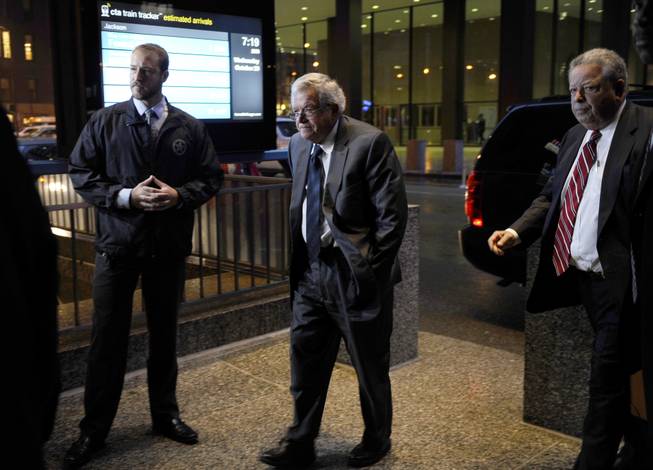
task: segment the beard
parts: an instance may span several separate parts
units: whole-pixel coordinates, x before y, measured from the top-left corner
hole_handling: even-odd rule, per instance
[[[151,98],[157,94],[157,90],[151,89],[144,85],[136,83],[132,83],[130,86],[133,97],[140,100],[147,100]]]

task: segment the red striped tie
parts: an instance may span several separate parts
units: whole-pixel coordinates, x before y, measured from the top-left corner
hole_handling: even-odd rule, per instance
[[[589,140],[583,147],[579,158],[573,170],[561,207],[560,214],[554,240],[553,263],[558,276],[562,275],[569,267],[570,255],[570,249],[577,212],[588,178],[589,172],[591,168],[596,160],[596,150],[597,142],[602,135],[599,131],[594,130]]]

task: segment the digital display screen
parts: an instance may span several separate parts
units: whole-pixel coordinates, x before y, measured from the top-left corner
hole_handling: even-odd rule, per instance
[[[228,121],[263,121],[263,85],[262,26],[261,19],[176,9],[169,5],[147,2],[140,4],[109,2],[98,2],[101,59],[102,65],[101,77],[105,107],[131,98],[129,82],[131,52],[136,46],[146,43],[158,44],[168,52],[170,61],[168,79],[163,85],[163,92],[170,104],[183,110],[198,119]]]

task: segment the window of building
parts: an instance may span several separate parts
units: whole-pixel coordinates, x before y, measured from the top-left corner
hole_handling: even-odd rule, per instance
[[[26,80],[28,92],[32,99],[35,100],[37,99],[37,86],[36,79],[32,78]]]
[[[305,67],[306,72],[314,72],[327,73],[328,69],[327,61],[328,51],[327,29],[328,31],[327,21],[321,21],[313,23],[308,23],[305,25],[306,37],[306,42],[304,43]]]
[[[373,14],[364,14],[361,19],[362,39],[362,56],[361,60],[362,68],[361,74],[362,78],[362,111],[361,115],[363,120],[370,123],[374,122],[374,113],[372,89],[372,81],[373,75],[371,70],[372,62],[372,53],[373,36],[372,32],[373,26]]]
[[[568,94],[568,70],[569,62],[581,52],[601,45],[601,32],[603,16],[603,0],[536,0],[536,7],[534,41],[533,97],[537,98],[555,94]]]
[[[32,61],[33,59],[33,42],[32,35],[26,34],[24,37],[24,48],[25,60],[28,61]]]
[[[627,63],[628,67],[629,85],[638,88],[645,86],[646,84],[650,84],[650,79],[653,78],[653,73],[648,69],[652,67],[643,64],[634,46],[634,41],[630,41],[628,57]],[[632,24],[634,19],[635,10],[631,8],[630,19],[630,24]]]
[[[500,25],[501,0],[468,0],[466,4],[466,17],[464,43],[465,53],[465,83],[464,90],[465,112],[464,133],[466,142],[481,144],[486,137],[491,133],[496,124],[497,116],[499,81]],[[480,132],[478,122],[484,122],[484,130]]]
[[[290,94],[290,88],[293,81],[298,77],[305,73],[304,64],[304,55],[305,33],[303,24],[289,26],[276,28],[277,54],[277,68],[276,72],[277,84],[277,115],[283,115],[287,114],[291,111]]]
[[[583,50],[599,47],[601,46],[601,30],[603,7],[603,0],[586,0],[584,5],[585,9],[584,16],[584,27]]]
[[[441,105],[442,97],[443,49],[443,26],[444,6],[442,2],[413,7],[412,50],[412,88],[413,116],[419,116],[413,136],[418,139],[425,140],[428,145],[441,145],[441,129],[435,118],[437,108]]]
[[[12,59],[11,46],[11,36],[9,30],[2,30],[1,38],[2,46],[2,57],[5,59]]]
[[[409,76],[411,72],[409,66],[409,54],[410,26],[410,11],[408,7],[373,13],[373,45],[372,49],[373,59],[373,96],[374,106],[379,110],[375,114],[375,120],[374,125],[384,130],[390,137],[395,145],[404,145],[409,136],[409,120],[408,107],[410,102],[409,97]]]
[[[564,95],[568,93],[568,66],[572,59],[579,54],[582,49],[580,32],[581,12],[580,4],[582,0],[564,0],[566,1],[558,2],[558,12],[555,26],[557,30],[555,40],[555,49],[553,83],[553,94]]]
[[[2,81],[0,79],[0,100],[7,111],[13,116],[17,132],[37,122],[55,123],[54,87],[52,60],[51,54],[40,54],[41,49],[52,50],[51,20],[50,9],[52,2],[48,0],[0,0],[0,56]],[[2,5],[12,2],[10,6],[4,9]],[[30,64],[26,68],[24,60]],[[39,46],[34,46],[36,40]],[[12,52],[12,46],[17,47]],[[34,53],[39,52],[38,58]],[[10,43],[13,38],[15,44]]]
[[[0,100],[6,103],[7,102],[11,101],[11,83],[10,79],[6,78],[0,78]]]
[[[534,27],[534,46],[533,69],[533,97],[537,98],[550,95],[552,92],[551,82],[552,82],[551,72],[553,59],[553,50],[552,46],[553,36],[553,26],[554,0],[536,0]]]

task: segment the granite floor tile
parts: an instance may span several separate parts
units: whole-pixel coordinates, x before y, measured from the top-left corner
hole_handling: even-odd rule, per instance
[[[430,333],[420,333],[420,359],[391,372],[394,399],[393,448],[390,455],[374,467],[379,469],[496,470],[553,470],[569,468],[578,450],[578,442],[522,423],[523,357],[508,349],[494,348]],[[288,338],[283,336],[265,343],[225,352],[218,350],[183,360],[180,369],[178,394],[184,418],[200,432],[201,442],[195,446],[185,446],[151,434],[145,375],[141,373],[128,376],[119,411],[106,448],[86,469],[138,468],[175,470],[180,469],[266,469],[257,459],[263,449],[275,446],[292,420],[292,402],[289,391]],[[348,366],[337,365],[333,373],[320,435],[316,443],[318,461],[315,468],[344,469],[348,453],[361,437],[363,428],[355,370]],[[82,414],[82,393],[76,390],[61,399],[54,435],[45,450],[49,469],[59,468],[65,451],[77,434],[77,423]]]
[[[568,470],[572,469],[580,447],[580,443],[571,441],[567,442],[563,441],[556,443],[545,449],[540,453],[533,456],[521,465],[515,468],[515,470]]]
[[[287,389],[290,381],[289,362],[289,344],[287,338],[283,341],[278,341],[266,346],[257,347],[242,353],[235,353],[227,356],[223,360],[228,363],[244,372],[279,385]]]

